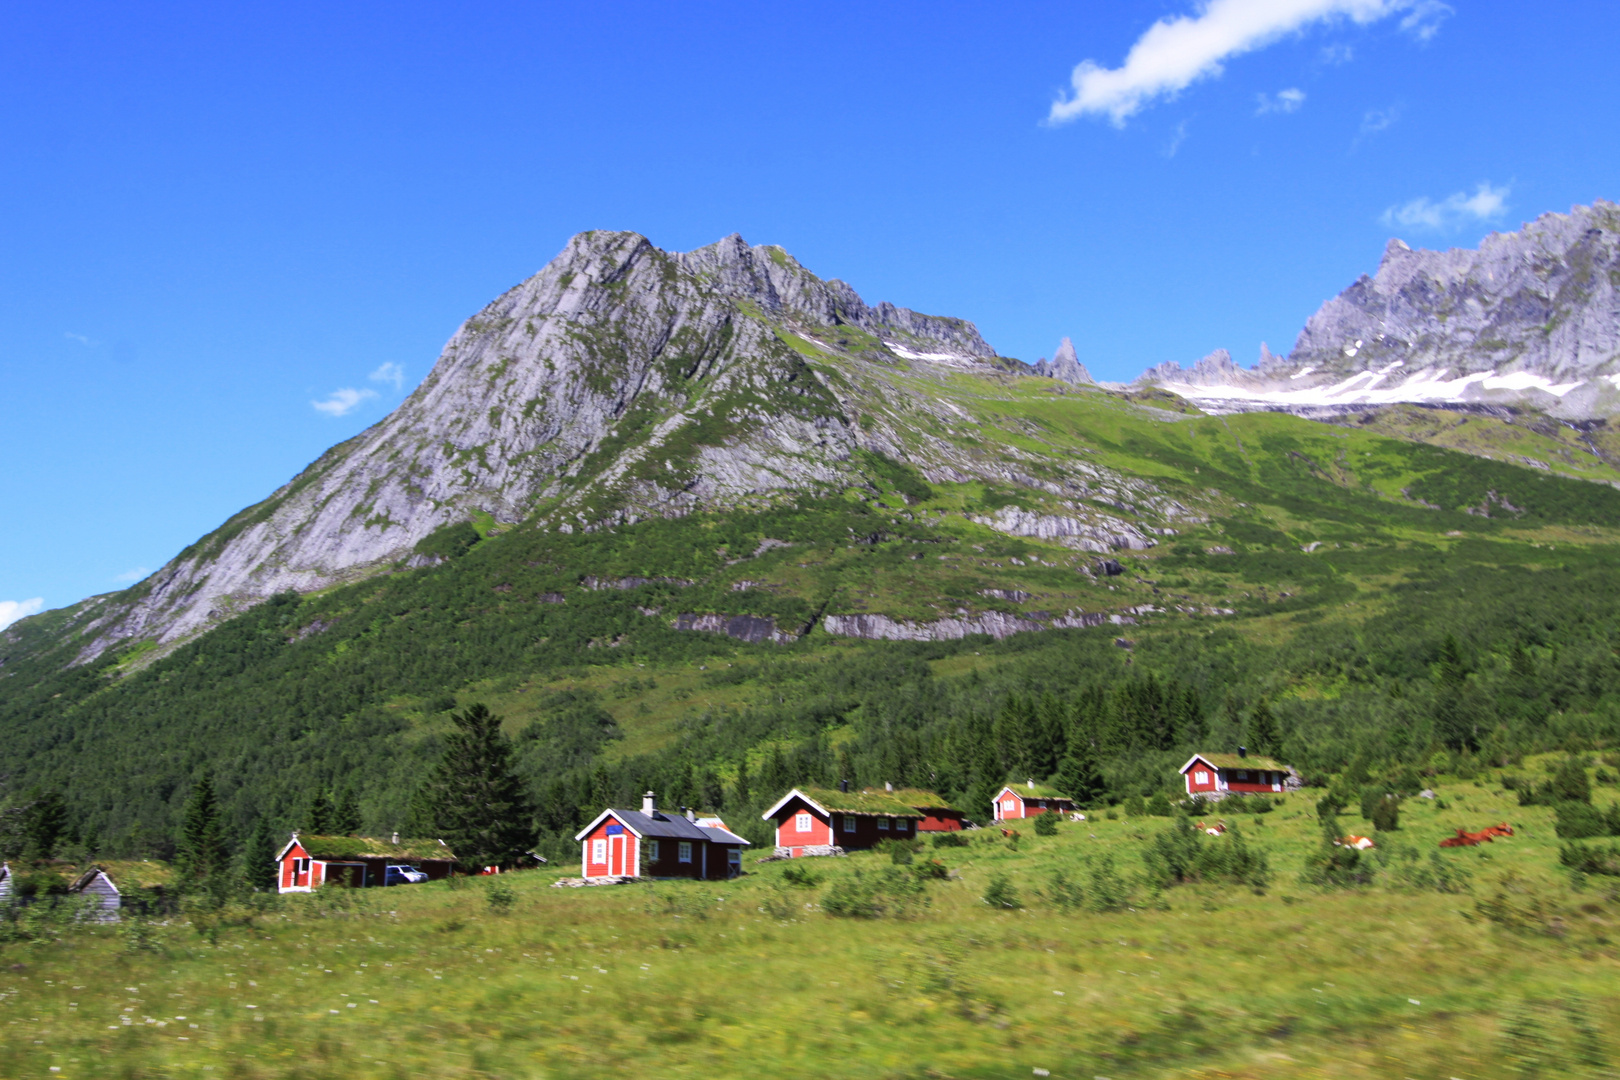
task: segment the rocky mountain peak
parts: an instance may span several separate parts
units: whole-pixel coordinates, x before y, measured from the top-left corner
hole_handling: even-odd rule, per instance
[[[1084,365],[1080,363],[1074,346],[1070,337],[1064,337],[1050,362],[1042,358],[1033,367],[1034,374],[1077,385],[1086,384],[1094,384],[1095,381]]]

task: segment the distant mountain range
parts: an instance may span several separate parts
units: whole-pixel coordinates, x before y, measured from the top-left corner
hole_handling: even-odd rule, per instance
[[[1376,275],[1364,275],[1310,318],[1287,357],[1274,356],[1263,344],[1257,365],[1244,369],[1220,348],[1187,369],[1170,362],[1147,370],[1134,385],[1165,388],[1212,412],[1267,410],[1322,416],[1402,403],[1482,409],[1501,407],[1529,408],[1572,422],[1620,414],[1620,207],[1602,200],[1566,214],[1546,214],[1514,233],[1492,233],[1477,250],[1416,251],[1397,238],[1389,241]]]

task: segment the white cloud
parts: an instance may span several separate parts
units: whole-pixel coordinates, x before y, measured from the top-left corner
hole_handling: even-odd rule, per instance
[[[1321,63],[1333,66],[1338,66],[1350,62],[1354,57],[1354,49],[1350,44],[1336,43],[1322,48],[1319,54],[1319,59]]]
[[[1379,220],[1387,227],[1447,231],[1461,226],[1489,221],[1500,217],[1505,210],[1509,186],[1497,188],[1487,182],[1477,185],[1474,193],[1458,192],[1438,201],[1421,197],[1386,210]]]
[[[142,565],[115,576],[113,580],[120,582],[133,582],[142,580],[149,575],[151,571]]]
[[[1398,104],[1387,109],[1379,110],[1369,110],[1364,114],[1359,131],[1359,136],[1365,136],[1381,132],[1394,124],[1399,119],[1401,108]]]
[[[1410,34],[1421,43],[1426,43],[1434,37],[1441,25],[1454,11],[1450,6],[1438,0],[1419,0],[1399,24],[1401,30]]]
[[[1301,108],[1306,98],[1305,92],[1297,88],[1289,88],[1278,92],[1274,97],[1264,93],[1257,95],[1258,102],[1257,115],[1263,115],[1269,113],[1292,113]]]
[[[1182,119],[1173,129],[1169,140],[1162,150],[1163,156],[1167,158],[1173,158],[1187,137],[1188,122]]]
[[[316,410],[335,417],[340,417],[349,413],[362,403],[378,396],[376,391],[369,389],[341,388],[336,390],[325,400],[310,402]]]
[[[1073,96],[1053,102],[1047,122],[1062,123],[1087,115],[1106,115],[1116,127],[1158,97],[1173,96],[1196,80],[1221,75],[1224,60],[1258,49],[1318,22],[1343,18],[1365,25],[1409,8],[1415,16],[1418,8],[1434,0],[1201,0],[1196,15],[1159,19],[1134,43],[1121,67],[1107,70],[1088,58],[1072,71]]]
[[[37,613],[43,609],[43,598],[36,597],[31,599],[20,601],[0,600],[0,630],[4,629],[13,623],[21,619]]]
[[[75,341],[87,347],[90,347],[96,344],[88,336],[72,332],[64,332],[67,339]]]
[[[391,362],[385,362],[368,376],[371,381],[392,384],[396,392],[402,391],[405,376],[403,368],[398,364]]]

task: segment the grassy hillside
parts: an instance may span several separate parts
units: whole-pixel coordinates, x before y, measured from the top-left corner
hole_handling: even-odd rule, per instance
[[[1268,869],[1243,884],[1214,880],[1154,886],[1149,853],[1173,824],[1166,817],[1094,818],[1043,837],[1020,821],[1015,843],[984,829],[961,847],[927,847],[903,867],[882,853],[764,865],[751,853],[739,881],[551,889],[562,869],[420,886],[286,898],[217,919],[133,920],[118,928],[65,929],[58,940],[0,946],[0,1053],[7,1075],[81,1077],[193,1076],[566,1077],[621,1072],[658,1076],[925,1077],[1278,1077],[1593,1077],[1609,1075],[1620,1027],[1615,879],[1572,879],[1560,869],[1550,810],[1519,805],[1497,775],[1426,778],[1440,798],[1406,800],[1400,826],[1363,859],[1364,883],[1338,889],[1306,880],[1320,844],[1313,791],[1278,798],[1269,813],[1223,815]],[[1517,835],[1476,849],[1439,851],[1444,834],[1508,820]],[[930,859],[946,864],[948,876],[902,887]],[[1231,848],[1231,835],[1197,840],[1205,849]],[[1598,784],[1596,802],[1614,802],[1614,788]],[[1350,810],[1345,827],[1372,831]]]
[[[1007,462],[1008,482],[928,480],[883,454],[862,458],[866,483],[835,497],[566,535],[523,525],[450,546],[451,561],[309,596],[281,596],[154,662],[141,644],[92,665],[63,669],[78,647],[54,613],[17,624],[0,649],[0,733],[9,748],[13,797],[39,784],[68,790],[83,837],[119,854],[161,853],[190,783],[211,767],[241,836],[260,818],[290,829],[314,792],[356,785],[368,829],[398,829],[450,708],[484,700],[507,718],[548,836],[566,836],[586,808],[654,786],[675,801],[752,808],[763,792],[736,790],[741,773],[779,783],[852,770],[860,783],[903,778],[963,797],[1013,771],[1049,771],[1055,761],[991,731],[1015,698],[1063,741],[1089,695],[1152,695],[1173,682],[1194,710],[1151,740],[1121,737],[1102,761],[1114,801],[1161,786],[1163,761],[1198,744],[1241,741],[1256,703],[1267,700],[1283,723],[1284,749],[1304,769],[1335,770],[1362,753],[1375,770],[1425,764],[1436,750],[1495,754],[1603,744],[1617,736],[1615,539],[1620,492],[1453,452],[1272,414],[1204,417],[1166,395],[1116,396],[1033,379],[942,374],[932,369],[885,373],[896,411],[929,395],[974,419],[941,435]],[[820,629],[825,614],[875,613],[918,623],[994,611],[1036,618],[1078,611],[1133,620],[1101,628],[919,643],[840,640]],[[1036,514],[1108,513],[1163,529],[1150,550],[1114,552],[1124,572],[1103,574],[1100,556],[1052,541],[1001,534],[979,522],[1014,506]],[[810,633],[794,645],[752,644],[672,626],[678,614],[753,614]],[[1449,676],[1435,667],[1448,636],[1461,645]],[[1470,720],[1462,736],[1435,728],[1462,709]],[[1096,479],[1083,495],[1063,485],[1087,472]]]

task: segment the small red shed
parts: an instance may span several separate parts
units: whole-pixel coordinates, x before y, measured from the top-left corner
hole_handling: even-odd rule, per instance
[[[916,825],[917,832],[961,831],[965,826],[966,814],[935,792],[922,789],[897,789],[892,793],[896,799],[909,805],[923,815]]]
[[[581,844],[581,877],[586,878],[684,877],[702,879],[730,878],[741,873],[741,850],[750,843],[729,831],[718,817],[697,818],[694,813],[668,813],[655,809],[653,792],[647,792],[640,811],[608,808],[575,836]]]
[[[1218,797],[1228,793],[1271,793],[1283,791],[1292,774],[1289,767],[1271,758],[1248,754],[1242,748],[1238,754],[1196,753],[1179,771],[1185,777],[1187,794]]]
[[[1073,800],[1055,789],[1027,780],[1021,785],[1008,784],[995,797],[992,804],[993,820],[1010,820],[1032,817],[1045,812],[1072,812],[1077,808]]]
[[[761,816],[776,823],[776,855],[781,858],[839,854],[846,850],[868,849],[887,839],[913,839],[925,815],[893,792],[870,790],[855,792],[808,787],[793,789]]]
[[[352,887],[383,886],[386,881],[386,866],[405,865],[421,871],[432,881],[449,877],[455,866],[455,856],[441,840],[413,839],[383,841],[368,837],[294,835],[277,856],[279,893],[310,892],[324,884],[336,881]]]

